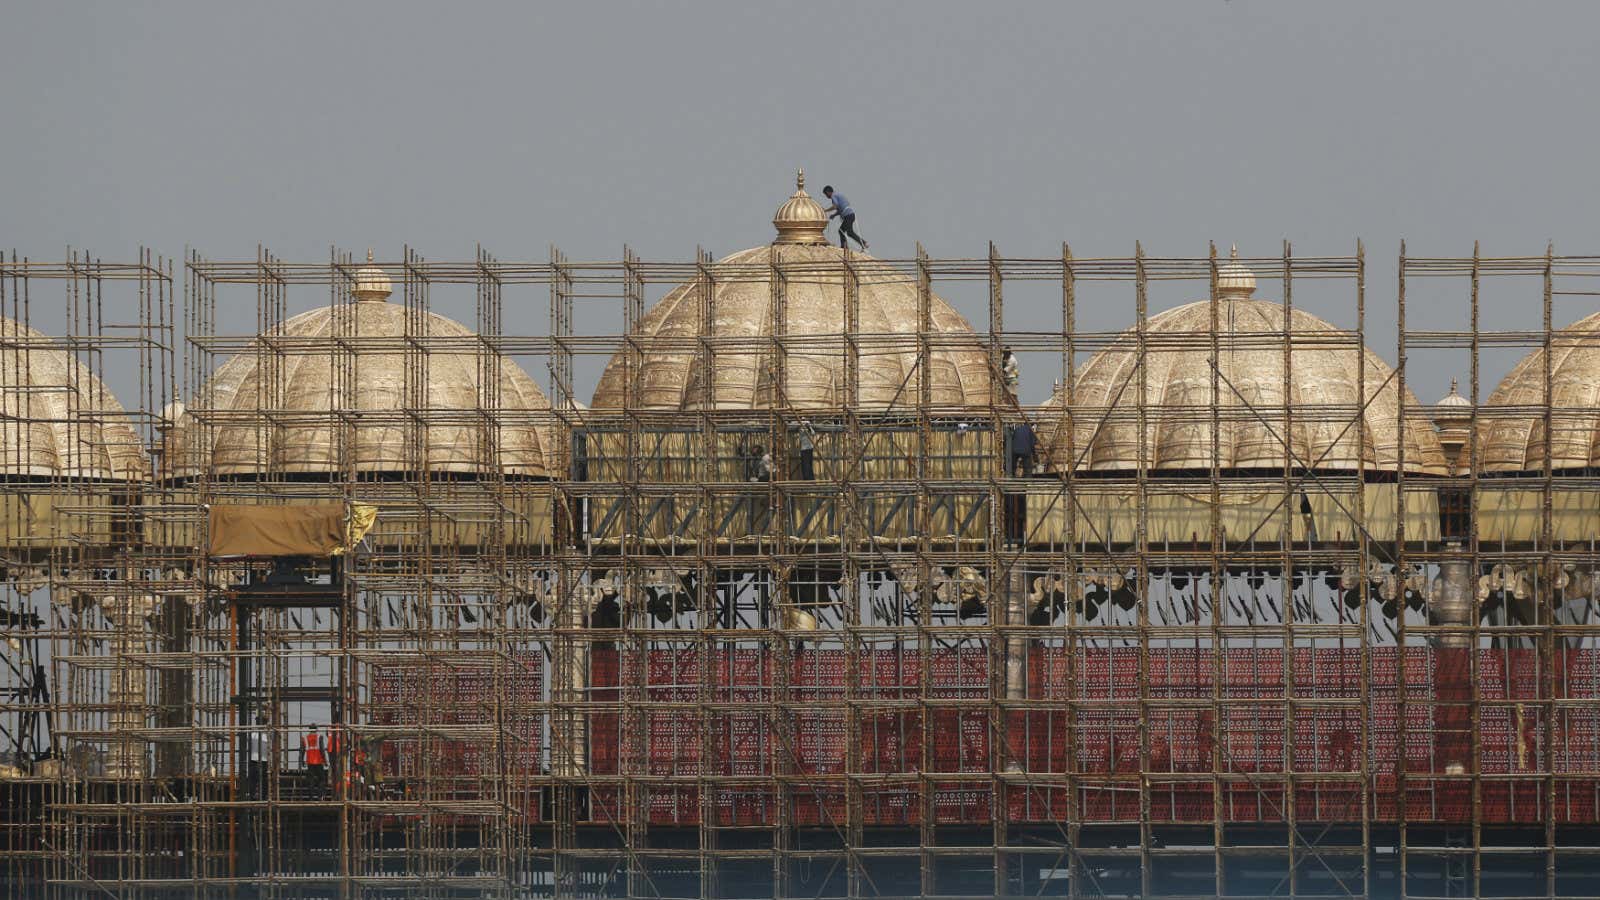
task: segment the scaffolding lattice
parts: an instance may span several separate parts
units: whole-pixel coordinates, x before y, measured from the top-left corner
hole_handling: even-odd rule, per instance
[[[30,436],[31,352],[64,352],[121,393],[148,472],[120,479],[75,468],[7,478],[5,748],[0,880],[8,896],[1131,896],[1599,895],[1600,665],[1593,469],[1485,470],[1484,443],[1505,422],[1551,438],[1592,429],[1594,411],[1554,400],[1562,364],[1600,338],[1559,326],[1596,294],[1597,257],[1398,259],[1395,366],[1370,364],[1366,255],[1297,257],[1287,245],[1276,258],[1056,257],[879,260],[852,253],[584,262],[552,249],[547,260],[362,261],[335,249],[326,262],[184,260],[181,321],[169,264],[143,251],[138,264],[0,262],[5,316],[28,326],[44,287],[65,287],[65,314],[39,334],[7,334],[6,413]],[[375,506],[373,527],[339,554],[214,554],[225,511],[336,509],[345,522]],[[1505,352],[1541,351],[1542,403],[1490,404],[1486,387]],[[1417,402],[1406,387],[1426,365],[1456,366],[1468,383],[1465,414]],[[1023,402],[1003,382],[1007,347],[1060,386],[1048,402]],[[1484,306],[1525,289],[1543,298],[1539,321],[1485,328]],[[583,406],[579,384],[607,360],[621,377],[614,401]],[[731,296],[761,296],[758,336],[728,332]],[[951,370],[980,358],[983,400],[950,401]],[[941,295],[984,306],[982,331],[950,327]],[[650,331],[662,296],[679,297],[693,328]],[[1467,418],[1460,460],[1436,449],[1445,414]],[[664,361],[682,360],[682,405],[658,405]],[[1042,447],[1019,471],[1012,449],[1025,423]],[[870,328],[891,289],[906,328]],[[319,772],[301,754],[314,723],[329,761]],[[1347,359],[1314,395],[1303,367]],[[1275,286],[1281,303],[1245,299],[1244,277]],[[835,327],[796,316],[820,291]],[[1199,299],[1189,331],[1158,310]],[[112,413],[68,407],[80,435]],[[1305,326],[1307,308],[1332,313],[1343,328]],[[751,403],[727,400],[753,365]],[[1153,436],[1182,436],[1189,465]],[[1115,358],[1121,377],[1084,380]]]

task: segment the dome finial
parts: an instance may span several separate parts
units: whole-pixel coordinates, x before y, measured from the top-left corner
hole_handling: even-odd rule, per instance
[[[1231,245],[1230,254],[1230,260],[1237,260],[1239,255],[1236,243]]]
[[[373,251],[369,248],[367,255],[367,265],[358,270],[355,275],[355,282],[351,291],[353,296],[359,301],[385,301],[392,293],[392,283],[384,271],[373,263]]]
[[[796,177],[796,190],[780,208],[772,219],[778,234],[775,244],[826,244],[825,230],[828,219],[822,207],[804,191],[804,169],[798,169]]]
[[[1452,378],[1451,386],[1449,391],[1453,394],[1458,392],[1458,379]]]

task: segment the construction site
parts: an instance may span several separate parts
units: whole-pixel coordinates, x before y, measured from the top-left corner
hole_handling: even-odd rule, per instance
[[[462,261],[337,249],[316,263],[247,254],[0,260],[0,898],[1070,897],[1600,897],[1600,255],[1411,257],[1385,247],[1377,279],[1358,241],[1329,257],[1201,243],[1194,257],[1052,257],[884,258],[835,247],[803,179],[751,204],[751,250],[679,261],[477,257]],[[1459,389],[1418,400],[1422,372],[1459,379]]]

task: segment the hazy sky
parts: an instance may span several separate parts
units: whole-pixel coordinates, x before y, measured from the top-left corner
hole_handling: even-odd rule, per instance
[[[140,243],[177,258],[188,245],[213,258],[253,258],[258,242],[291,259],[326,260],[329,244],[394,259],[408,243],[433,260],[469,258],[479,243],[503,259],[544,259],[552,242],[576,258],[614,258],[626,242],[648,258],[688,259],[698,244],[718,254],[765,243],[796,166],[849,192],[876,255],[907,256],[918,239],[935,255],[981,255],[990,239],[1007,255],[1053,255],[1065,240],[1081,255],[1131,255],[1136,238],[1157,255],[1204,255],[1208,240],[1269,256],[1288,238],[1300,255],[1345,255],[1363,237],[1373,268],[1369,299],[1379,353],[1393,359],[1394,261],[1402,236],[1419,255],[1468,255],[1476,238],[1488,253],[1595,253],[1597,172],[1600,3],[1175,1],[1171,2],[686,4],[10,3],[0,18],[0,83],[5,84],[0,246],[58,259],[68,245],[126,259]],[[1410,379],[1426,402],[1446,388],[1454,364],[1417,366]],[[1576,298],[1556,314],[1564,323],[1592,310],[1595,298]],[[1511,318],[1538,307],[1504,300]]]

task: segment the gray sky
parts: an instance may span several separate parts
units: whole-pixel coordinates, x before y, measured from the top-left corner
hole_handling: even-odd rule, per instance
[[[689,259],[697,244],[719,254],[770,241],[770,218],[799,166],[849,192],[876,255],[907,256],[918,239],[935,255],[980,256],[991,239],[1008,255],[1053,255],[1065,239],[1081,255],[1131,255],[1135,238],[1156,255],[1203,255],[1208,239],[1267,256],[1289,238],[1300,255],[1347,254],[1361,236],[1371,259],[1373,342],[1391,360],[1395,254],[1403,236],[1417,255],[1467,255],[1478,238],[1488,253],[1596,252],[1595,197],[1600,5],[1587,3],[1361,2],[1318,3],[1176,0],[1157,3],[890,3],[509,4],[12,4],[0,18],[0,83],[5,83],[0,244],[37,257],[60,258],[67,244],[126,259],[140,243],[177,258],[188,245],[213,258],[252,258],[259,241],[288,259],[325,260],[330,243],[394,259],[408,243],[433,260],[469,258],[478,242],[503,259],[545,259],[551,242],[578,258],[615,258],[626,241],[647,258]],[[1426,402],[1438,398],[1458,363],[1416,365],[1410,379]],[[1564,323],[1592,310],[1593,298],[1572,298],[1556,315]],[[1505,298],[1505,324],[1538,307]],[[1132,309],[1114,309],[1103,323],[1126,324]],[[1343,323],[1337,304],[1315,310]],[[1485,394],[1509,362],[1486,374]]]

